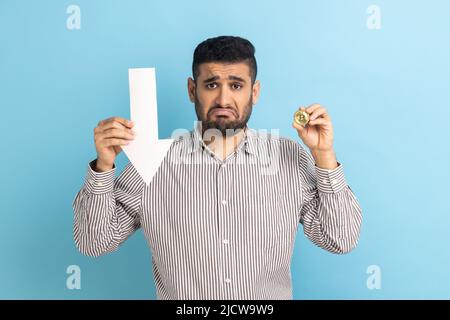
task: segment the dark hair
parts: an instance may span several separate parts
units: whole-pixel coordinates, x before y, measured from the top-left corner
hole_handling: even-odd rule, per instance
[[[197,80],[199,73],[199,65],[202,63],[212,62],[229,63],[233,63],[242,62],[247,63],[250,69],[250,75],[252,80],[252,84],[254,84],[257,73],[257,66],[255,56],[255,49],[251,42],[243,38],[234,36],[218,36],[220,37],[210,38],[200,43],[196,48],[193,57],[192,71],[195,82]]]

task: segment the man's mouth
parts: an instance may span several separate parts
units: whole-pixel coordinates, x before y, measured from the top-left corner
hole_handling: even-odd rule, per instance
[[[211,111],[211,116],[228,116],[228,117],[232,116],[236,116],[236,115],[233,110],[229,109],[221,108],[216,108]]]

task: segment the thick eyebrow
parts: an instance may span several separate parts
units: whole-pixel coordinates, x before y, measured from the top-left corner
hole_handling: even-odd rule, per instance
[[[237,76],[231,75],[227,78],[230,80],[232,80],[239,81],[245,83],[246,81],[242,78]],[[203,83],[208,83],[220,79],[220,77],[218,76],[214,76],[204,80]]]

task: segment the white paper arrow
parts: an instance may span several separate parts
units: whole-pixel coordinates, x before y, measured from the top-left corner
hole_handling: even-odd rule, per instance
[[[174,139],[158,139],[158,127],[157,106],[156,87],[155,68],[137,68],[135,69],[129,69],[130,112],[131,119],[134,123],[133,129],[136,133],[135,139],[131,140],[130,144],[122,147],[125,153],[147,185],[149,184],[157,171],[171,144]]]

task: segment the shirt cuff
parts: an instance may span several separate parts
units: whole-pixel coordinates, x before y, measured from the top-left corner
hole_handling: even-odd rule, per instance
[[[334,169],[326,169],[320,168],[315,165],[315,167],[317,178],[317,186],[319,191],[326,193],[337,193],[343,190],[347,185],[341,163],[337,162],[338,163],[338,167]]]
[[[113,163],[113,168],[107,171],[103,172],[98,172],[94,171],[96,159],[89,162],[87,173],[85,179],[85,188],[87,192],[95,194],[101,194],[111,192],[113,191],[115,172],[116,167]]]

